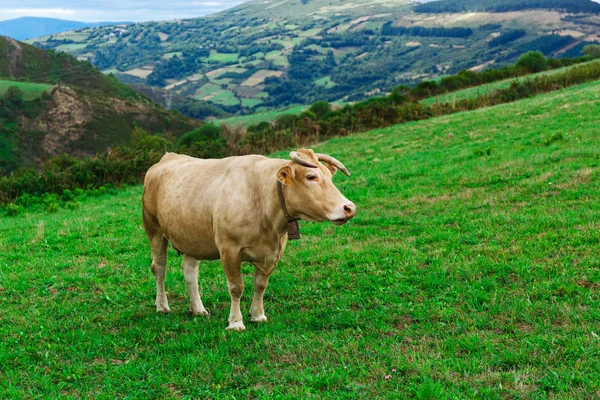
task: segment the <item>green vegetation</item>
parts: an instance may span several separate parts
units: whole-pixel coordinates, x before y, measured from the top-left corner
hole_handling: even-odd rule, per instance
[[[499,1],[445,0],[442,5],[460,5],[460,13],[476,7],[478,12],[463,18],[459,16],[436,18],[412,11],[427,7],[439,7],[438,1],[419,5],[408,0],[392,1],[354,0],[350,3],[339,0],[290,0],[268,5],[259,1],[246,2],[232,9],[208,17],[179,21],[151,22],[119,27],[103,27],[38,39],[36,43],[45,48],[64,46],[87,46],[68,49],[75,55],[87,57],[102,70],[129,71],[136,68],[154,68],[147,77],[132,77],[126,74],[116,74],[120,80],[175,90],[177,94],[213,102],[231,113],[248,113],[247,104],[261,100],[257,111],[300,104],[311,104],[319,100],[353,102],[363,100],[378,92],[385,93],[400,85],[414,86],[420,82],[474,68],[480,70],[492,65],[496,68],[514,64],[523,53],[537,50],[550,58],[578,56],[588,43],[575,38],[592,38],[596,33],[595,11],[600,5],[587,0],[572,2],[557,0],[544,2],[524,0],[503,0]],[[275,71],[279,76],[273,75],[254,86],[245,84],[244,73],[226,74],[222,89],[230,91],[237,101],[224,94],[208,99],[197,90],[217,78],[222,68],[245,69],[248,76],[260,70]],[[515,9],[514,2],[532,5],[527,13],[489,15]],[[559,18],[547,18],[547,9],[573,10]],[[411,21],[407,26],[395,26],[394,21]],[[168,34],[168,41],[160,40]],[[267,93],[262,98],[257,93]],[[495,9],[511,6],[505,10]]]
[[[547,70],[547,61],[543,53],[539,51],[530,51],[525,54],[519,58],[518,62],[516,63],[516,67],[524,69],[531,73],[536,73]]]
[[[245,127],[258,124],[262,122],[267,122],[274,121],[279,115],[297,115],[309,107],[305,105],[298,105],[287,108],[260,112],[253,114],[222,119],[215,121],[217,124],[224,123],[234,126],[240,125]]]
[[[442,103],[449,103],[463,100],[476,98],[480,96],[489,94],[495,91],[509,88],[512,82],[521,82],[543,76],[548,75],[563,74],[570,68],[574,68],[571,66],[563,67],[552,70],[522,76],[489,83],[484,85],[471,87],[465,89],[430,97],[420,102],[431,106],[437,102]],[[598,61],[590,61],[591,64]]]
[[[28,101],[40,98],[43,92],[51,92],[55,85],[45,84],[41,84],[25,82],[20,82],[8,80],[0,80],[0,99],[2,99],[9,87],[14,86],[21,90],[23,94],[23,100]]]
[[[332,81],[330,77],[324,77],[314,81],[315,84],[321,86],[328,88],[331,88],[335,86],[336,85],[335,82]]]
[[[42,50],[26,44],[0,37],[0,176],[15,173],[20,177],[29,168],[37,169],[49,159],[64,153],[84,155],[93,155],[104,152],[109,148],[129,144],[135,126],[167,135],[178,136],[197,127],[201,123],[177,113],[170,112],[117,80],[114,76],[106,76],[89,63],[80,61],[68,54]],[[190,112],[203,113],[199,104],[186,104]],[[30,188],[35,186],[35,182],[30,182],[25,185]],[[7,194],[1,193],[0,198]]]
[[[600,5],[590,0],[546,0],[542,2],[538,0],[446,0],[442,2],[429,2],[424,4],[420,4],[414,9],[418,13],[457,13],[470,11],[489,12],[502,12],[526,10],[537,9],[547,9],[563,11],[574,13],[584,12],[597,14],[600,13]]]
[[[335,177],[336,185],[358,205],[358,216],[345,227],[302,222],[303,240],[290,243],[268,287],[265,302],[269,323],[248,325],[245,333],[225,332],[229,301],[222,269],[217,261],[201,263],[200,286],[210,318],[191,318],[187,313],[189,303],[177,253],[170,249],[167,283],[173,314],[157,315],[154,310],[155,281],[149,270],[150,252],[140,221],[142,187],[128,188],[115,194],[71,200],[75,210],[29,211],[17,218],[0,218],[0,317],[5,323],[0,324],[0,397],[109,397],[119,393],[142,398],[270,398],[594,398],[600,389],[600,361],[598,339],[600,322],[598,233],[600,184],[600,138],[598,130],[600,81],[511,104],[406,124],[330,141],[316,148],[345,162],[353,177]],[[246,287],[252,288],[251,266],[244,266]],[[252,290],[247,289],[241,304],[248,311]]]
[[[208,59],[214,61],[227,63],[228,62],[233,62],[237,60],[238,58],[238,54],[236,53],[218,53],[217,51],[211,50],[210,55]]]

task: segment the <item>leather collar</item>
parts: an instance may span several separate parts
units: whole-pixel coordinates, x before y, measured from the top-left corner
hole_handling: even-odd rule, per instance
[[[282,185],[280,181],[277,181],[277,191],[280,204],[282,210],[288,222],[288,226],[287,230],[288,234],[288,239],[295,240],[300,238],[299,226],[297,221],[300,219],[294,218],[290,216],[285,203],[285,199],[283,193]]]

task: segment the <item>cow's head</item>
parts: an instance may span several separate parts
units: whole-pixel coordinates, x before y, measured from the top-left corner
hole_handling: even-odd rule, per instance
[[[290,153],[291,160],[278,170],[277,175],[278,180],[285,186],[285,200],[289,212],[292,216],[311,221],[330,221],[338,225],[344,224],[356,215],[356,208],[354,203],[345,198],[333,183],[332,178],[339,168],[346,176],[351,176],[344,165],[333,157],[323,154],[316,154],[310,149],[302,149]]]

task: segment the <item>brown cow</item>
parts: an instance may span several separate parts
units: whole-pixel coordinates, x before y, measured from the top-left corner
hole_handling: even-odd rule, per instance
[[[255,265],[254,294],[250,312],[252,322],[267,321],[263,307],[263,296],[272,272],[283,254],[288,238],[288,222],[300,219],[311,221],[330,221],[336,224],[343,224],[355,216],[355,205],[341,194],[331,180],[338,168],[349,176],[349,172],[342,163],[332,157],[305,149],[290,153],[291,161],[254,155],[216,159],[199,159],[169,152],[147,172],[144,183],[143,206],[143,223],[152,248],[152,271],[155,275],[157,288],[156,307],[158,312],[170,312],[164,286],[168,242],[184,256],[182,266],[191,301],[190,310],[193,314],[208,315],[198,292],[198,260],[221,260],[227,279],[231,302],[228,329],[245,330],[240,309],[240,300],[244,286],[240,271],[241,261],[247,261]]]

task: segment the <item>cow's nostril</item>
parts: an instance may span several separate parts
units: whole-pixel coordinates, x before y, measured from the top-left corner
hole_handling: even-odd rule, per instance
[[[354,205],[352,204],[347,204],[346,206],[345,204],[343,208],[346,215],[350,216],[354,215],[355,209]]]

